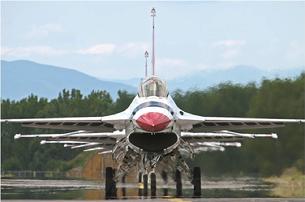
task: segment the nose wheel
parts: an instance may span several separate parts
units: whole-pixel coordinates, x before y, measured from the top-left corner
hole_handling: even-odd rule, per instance
[[[150,193],[152,198],[155,198],[156,196],[157,189],[156,186],[156,175],[153,171],[150,175],[146,174],[142,175],[142,173],[139,173],[139,183],[141,183],[143,179],[143,185],[142,189],[139,189],[138,195],[141,196],[147,197],[148,195],[148,177],[150,177]]]

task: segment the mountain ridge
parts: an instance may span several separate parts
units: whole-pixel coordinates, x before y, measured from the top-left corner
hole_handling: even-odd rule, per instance
[[[85,95],[89,94],[93,90],[104,90],[108,91],[113,99],[117,99],[117,90],[125,90],[131,93],[135,93],[142,78],[133,78],[125,80],[116,80],[100,79],[95,77],[73,69],[44,64],[26,60],[21,60],[9,61],[1,60],[1,96],[3,100],[7,98],[17,100],[24,98],[32,94],[51,99],[56,97],[64,88],[69,90],[73,88],[78,89]],[[283,70],[263,70],[253,66],[239,65],[227,69],[203,70],[199,71],[174,79],[168,81],[169,90],[172,91],[179,89],[185,91],[192,89],[205,89],[216,85],[220,83],[229,82],[236,84],[246,84],[250,82],[254,82],[258,83],[264,78],[268,79],[294,77],[298,76],[305,68],[301,67]]]
[[[135,92],[137,88],[117,82],[104,81],[76,70],[50,65],[42,64],[26,60],[21,60],[9,61],[1,60],[1,98],[18,99],[26,97],[31,94],[33,94],[51,99],[57,97],[59,93],[64,89],[73,89],[71,88],[79,89],[84,94],[88,94],[93,90],[107,90],[113,98],[117,98],[117,90],[126,90],[130,92]]]
[[[244,85],[248,83],[253,82],[259,84],[263,79],[288,78],[292,78],[297,76],[301,73],[305,71],[305,67],[298,67],[290,69],[284,69],[280,70],[278,69],[268,70],[264,70],[254,66],[244,65],[238,65],[226,69],[204,70],[197,71],[193,73],[180,77],[174,79],[168,80],[168,84],[170,91],[178,89],[185,91],[192,89],[205,89],[219,84],[220,83],[230,82],[236,84],[240,84]],[[119,82],[127,84],[136,87],[141,78],[133,78],[126,80],[116,80]]]

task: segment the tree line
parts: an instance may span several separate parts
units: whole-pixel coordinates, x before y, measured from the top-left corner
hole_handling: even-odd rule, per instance
[[[199,115],[206,116],[260,117],[265,118],[304,118],[305,72],[296,78],[264,80],[259,84],[251,83],[244,85],[225,83],[203,90],[191,90],[185,92],[178,90],[172,93],[173,98],[178,106],[185,111]],[[279,134],[279,140],[267,139],[259,139],[243,141],[241,148],[227,148],[225,152],[207,152],[198,154],[194,160],[190,161],[190,165],[200,165],[207,175],[232,175],[247,174],[270,175],[279,174],[288,167],[295,167],[304,172],[304,125],[291,124],[283,128],[275,129],[244,130],[240,132],[254,132],[258,133],[267,132],[275,132]],[[113,100],[107,91],[93,91],[88,95],[83,95],[79,90],[74,89],[61,91],[57,98],[50,100],[33,95],[21,100],[1,100],[1,118],[57,117],[88,116],[103,116],[119,112],[127,108],[135,96],[124,91],[119,91],[117,100]],[[80,154],[82,150],[70,150],[60,145],[48,144],[40,147],[39,140],[34,139],[14,141],[13,136],[18,133],[26,134],[59,132],[55,130],[45,129],[22,128],[19,124],[1,124],[1,156],[2,170],[56,170],[63,171],[71,169],[70,161]]]

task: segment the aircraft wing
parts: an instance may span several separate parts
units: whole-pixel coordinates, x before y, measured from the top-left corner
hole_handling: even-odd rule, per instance
[[[101,117],[78,117],[56,118],[40,118],[18,119],[1,119],[1,122],[8,123],[21,123],[23,127],[43,128],[52,129],[75,130],[81,130],[101,132],[112,132],[118,129],[122,129],[124,126],[126,121],[130,119],[127,114],[128,113],[122,112],[117,114]]]
[[[187,113],[179,116],[177,122],[182,126],[182,130],[186,131],[195,132],[205,132],[212,131],[227,130],[246,129],[269,128],[273,128],[282,127],[286,124],[293,123],[305,123],[305,119],[279,119],[257,118],[246,118],[224,117],[205,117],[194,115]]]

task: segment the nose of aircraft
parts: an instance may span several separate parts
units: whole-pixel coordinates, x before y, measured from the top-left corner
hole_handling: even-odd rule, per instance
[[[167,116],[161,113],[157,112],[149,112],[142,114],[136,121],[139,126],[146,131],[155,132],[161,131],[165,129],[171,121]]]

